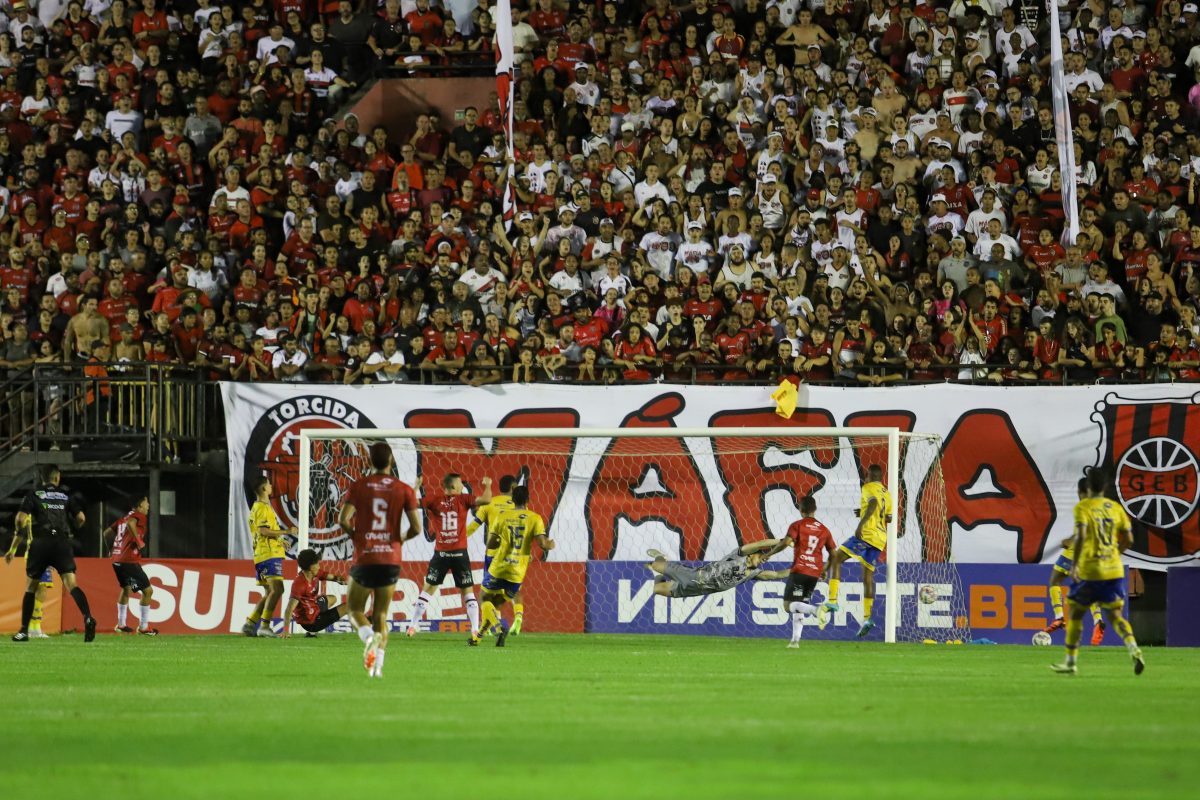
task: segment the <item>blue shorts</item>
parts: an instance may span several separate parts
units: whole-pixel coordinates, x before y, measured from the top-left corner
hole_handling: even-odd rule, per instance
[[[51,569],[47,568],[40,576],[38,582],[41,584],[52,584],[52,578]]]
[[[494,556],[485,554],[483,562],[483,573],[486,577],[488,573],[489,568]]]
[[[1069,576],[1074,564],[1074,560],[1064,555],[1060,555],[1053,566],[1053,570]]]
[[[1123,606],[1126,598],[1126,584],[1124,578],[1104,580],[1081,580],[1074,583],[1068,593],[1068,599],[1078,605],[1087,607],[1097,603],[1103,608],[1119,608]]]
[[[520,591],[521,583],[517,582],[513,582],[495,577],[489,572],[485,571],[484,575],[483,584],[484,589],[496,592],[503,592],[508,599],[512,599]]]
[[[868,543],[864,540],[856,536],[849,539],[841,545],[840,549],[858,560],[865,569],[874,570],[882,551]]]
[[[264,560],[255,564],[257,578],[260,583],[264,582],[269,579],[283,579],[283,558],[278,557]]]

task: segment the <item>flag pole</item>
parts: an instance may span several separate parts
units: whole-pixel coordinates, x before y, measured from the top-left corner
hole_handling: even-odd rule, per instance
[[[1063,56],[1061,27],[1057,2],[1051,2],[1050,7],[1051,89],[1062,194],[1062,204],[1066,222],[1063,233],[1065,246],[1075,245],[1079,235],[1079,224],[1073,132],[1069,106],[1069,93],[1067,89]]]

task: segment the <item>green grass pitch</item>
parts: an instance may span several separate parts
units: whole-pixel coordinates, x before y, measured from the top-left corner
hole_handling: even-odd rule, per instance
[[[620,636],[532,635],[511,639],[509,647],[468,649],[460,636],[426,634],[409,641],[393,635],[383,680],[365,677],[358,640],[345,634],[283,641],[222,637],[101,638],[86,647],[78,636],[0,646],[0,683],[6,690],[0,718],[0,784],[6,797],[112,798],[117,797],[207,798],[326,797],[621,799],[724,798],[1140,798],[1194,797],[1200,725],[1200,650],[1147,649],[1147,673],[1135,678],[1122,648],[1084,649],[1078,677],[1055,676],[1047,667],[1062,648],[938,646],[808,642],[787,651],[782,640]]]

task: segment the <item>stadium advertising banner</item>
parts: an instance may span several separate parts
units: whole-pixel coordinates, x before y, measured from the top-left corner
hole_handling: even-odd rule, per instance
[[[165,634],[237,634],[262,594],[249,561],[196,559],[167,559],[144,563],[144,568],[155,589],[149,623]],[[523,587],[529,604],[526,617],[532,630],[580,633],[584,630],[584,565],[578,563],[540,564]],[[86,589],[92,609],[111,609],[116,605],[120,591],[109,560],[84,557],[77,560],[78,583]],[[421,630],[469,633],[470,628],[460,594],[450,584],[434,595]],[[389,613],[394,628],[409,621],[421,586],[425,563],[404,563]],[[19,562],[14,561],[7,572],[0,572],[0,630],[17,630],[19,622],[22,579]],[[46,611],[48,633],[62,630],[81,630],[84,622],[73,602],[62,603],[58,587],[50,592],[53,604]],[[287,590],[296,574],[295,562],[285,562],[285,594],[276,613],[282,613],[288,601]],[[335,598],[335,604],[345,602],[345,586],[327,581],[324,590]],[[132,625],[137,625],[138,600],[130,600]],[[333,629],[350,631],[348,623],[343,619]],[[482,580],[481,564],[475,564],[475,579]],[[579,587],[575,592],[563,592],[563,587]],[[112,628],[102,624],[102,631]]]
[[[774,580],[745,582],[731,591],[699,597],[671,598],[653,595],[653,577],[642,563],[593,561],[587,567],[587,631],[599,633],[650,633],[787,638],[790,622],[782,602],[784,582]],[[1047,565],[995,565],[959,564],[972,637],[1003,643],[1024,644],[1052,618],[1047,585],[1051,570]],[[952,584],[924,583],[916,574],[912,564],[899,564],[898,587],[901,604],[900,626],[910,631],[909,640],[946,640],[945,630],[955,627],[951,610],[955,588]],[[861,569],[849,562],[844,568],[838,607],[824,632],[810,622],[804,629],[804,639],[853,640],[863,618]],[[917,586],[932,586],[938,595],[932,603],[917,602]],[[886,599],[881,575],[875,618],[881,620]],[[878,625],[866,638],[883,641],[883,627]],[[827,595],[827,584],[820,582],[815,594],[823,600]],[[1090,617],[1085,632],[1090,633]]]
[[[611,388],[556,386],[430,387],[407,385],[360,387],[225,383],[224,392],[230,463],[229,553],[232,558],[249,558],[249,485],[262,473],[273,477],[276,509],[285,527],[297,524],[298,433],[301,428],[495,428],[568,427],[658,428],[780,426],[794,433],[813,426],[865,427],[887,425],[943,437],[944,509],[958,563],[1032,564],[1053,562],[1071,531],[1077,481],[1087,466],[1102,465],[1115,475],[1119,498],[1135,523],[1136,538],[1126,561],[1146,570],[1196,562],[1200,546],[1200,396],[1170,385],[1059,387],[986,387],[939,385],[886,388],[801,387],[797,413],[787,421],[775,415],[769,387],[647,385]],[[575,452],[569,440],[541,439],[538,454],[518,452],[519,443],[471,441],[469,453],[423,453],[426,480],[454,469],[471,482],[478,475],[524,474],[530,479],[532,508],[542,513],[557,544],[549,563],[643,559],[649,535],[672,559],[718,559],[742,542],[782,534],[787,524],[765,523],[764,508],[814,490],[822,517],[841,540],[852,528],[864,456],[789,461],[697,451],[681,439],[661,439],[638,480],[616,474],[612,454],[636,455],[616,439],[602,455]],[[346,546],[334,522],[338,500],[365,468],[365,460],[325,457],[314,460],[313,537],[333,559]],[[929,461],[917,464],[912,446],[903,473],[903,524],[920,526],[917,504],[929,497]],[[405,545],[405,558],[422,563],[433,546],[419,538]],[[400,464],[401,477],[413,481],[419,466],[411,461]],[[480,537],[472,537],[472,558],[482,557]]]

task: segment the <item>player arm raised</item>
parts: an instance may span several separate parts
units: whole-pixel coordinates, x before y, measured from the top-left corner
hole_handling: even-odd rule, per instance
[[[790,573],[786,570],[764,570],[755,575],[753,579],[756,580],[783,580],[787,579]]]
[[[767,539],[743,545],[739,549],[740,555],[749,555],[761,552],[768,551],[768,555],[773,555],[779,552],[788,546],[790,540],[786,538],[782,539]]]
[[[488,477],[481,478],[481,484],[484,489],[483,493],[474,499],[473,504],[474,509],[490,504],[492,497],[492,479]]]

